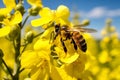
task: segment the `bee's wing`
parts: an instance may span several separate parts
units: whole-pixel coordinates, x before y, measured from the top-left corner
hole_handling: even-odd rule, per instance
[[[81,24],[79,24],[77,25],[72,26],[75,27],[87,27]]]
[[[97,32],[95,29],[87,28],[75,27],[68,30],[69,31],[73,31],[82,32],[86,32],[90,33]]]

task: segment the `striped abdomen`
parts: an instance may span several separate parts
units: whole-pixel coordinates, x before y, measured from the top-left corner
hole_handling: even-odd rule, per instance
[[[85,40],[81,34],[79,32],[75,31],[74,31],[72,35],[72,37],[74,41],[77,46],[78,48],[79,46],[79,50],[80,49],[84,52],[86,52],[87,48],[87,45]]]

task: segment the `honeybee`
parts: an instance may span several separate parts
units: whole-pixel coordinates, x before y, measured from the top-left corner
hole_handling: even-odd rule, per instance
[[[82,33],[87,32],[91,33],[92,32],[96,32],[96,30],[94,29],[87,28],[83,28],[83,25],[76,25],[72,27],[74,28],[70,28],[70,27],[66,25],[60,26],[60,24],[56,24],[58,25],[55,25],[55,32],[54,41],[59,34],[61,36],[60,40],[63,47],[65,54],[67,51],[67,49],[65,44],[64,41],[69,40],[71,40],[71,42],[74,46],[74,49],[77,50],[78,48],[82,50],[84,52],[86,52],[87,48],[87,44],[84,38],[81,33],[82,31]]]

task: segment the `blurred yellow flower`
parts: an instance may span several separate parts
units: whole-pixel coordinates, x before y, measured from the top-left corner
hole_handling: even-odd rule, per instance
[[[115,32],[116,28],[113,26],[110,27],[110,32]]]
[[[110,80],[110,77],[108,75],[110,72],[109,68],[105,68],[101,69],[101,70],[97,77],[97,80]]]
[[[100,63],[104,63],[103,64],[110,61],[111,60],[108,52],[106,51],[102,51],[98,58]]]

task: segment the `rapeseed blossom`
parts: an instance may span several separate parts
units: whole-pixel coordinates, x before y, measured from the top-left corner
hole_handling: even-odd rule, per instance
[[[49,49],[50,45],[49,44],[48,45],[49,41],[44,41],[44,39],[39,39],[41,40],[38,40],[34,46],[35,47],[39,44],[44,46],[40,46],[39,49],[35,50],[31,51],[33,50],[29,50],[24,52],[21,58],[21,63],[23,68],[25,68],[30,69],[30,73],[32,80],[44,80],[48,77],[50,72],[49,73],[50,69],[50,64],[49,60],[50,62],[49,52],[50,50]]]
[[[3,24],[3,28],[0,29],[1,33],[0,31],[0,37],[5,36],[9,34],[12,28],[12,27],[17,26],[18,26],[18,22],[19,24],[22,20],[22,16],[20,12],[18,11],[16,11],[11,17],[11,19],[6,18],[2,20],[4,21],[0,22]]]
[[[0,27],[0,37],[1,37],[5,36],[9,34],[12,26],[14,26],[22,21],[22,16],[20,12],[18,11],[17,11],[12,15],[10,14],[13,9],[15,9],[16,5],[15,0],[3,0],[4,5],[5,3],[6,8],[1,8],[0,11],[3,13],[0,13],[0,15],[2,18],[0,21],[0,23],[4,24],[3,25],[1,29]]]
[[[31,52],[30,50],[24,52],[21,57],[21,61],[22,65],[23,68],[30,69],[31,78],[36,80],[37,79],[41,79],[45,80],[48,78],[50,78],[54,80],[58,77],[60,77],[59,80],[65,80],[70,79],[68,80],[78,79],[82,79],[82,76],[84,72],[86,60],[86,54],[79,49],[77,50],[74,49],[74,45],[70,43],[72,42],[69,40],[64,41],[65,45],[69,45],[70,46],[66,46],[67,50],[67,52],[64,52],[63,47],[60,40],[60,35],[57,36],[56,40],[51,41],[51,35],[54,31],[55,27],[55,25],[50,25],[48,26],[49,23],[53,23],[63,25],[71,25],[71,24],[68,19],[70,12],[69,14],[69,9],[65,6],[62,5],[58,7],[57,10],[51,10],[48,8],[47,7],[43,8],[42,9],[40,12],[40,16],[42,16],[38,19],[32,20],[31,23],[34,26],[43,26],[44,29],[45,27],[45,32],[40,36],[39,40],[35,43],[34,48]],[[62,77],[63,73],[66,77],[66,79],[63,75]],[[27,55],[30,54],[31,54],[31,56]],[[43,65],[47,65],[46,67]],[[53,77],[56,75],[57,77]],[[42,68],[43,66],[44,68],[44,69]],[[63,12],[64,10],[64,14]],[[44,54],[44,58],[43,56]],[[25,58],[26,56],[26,60]],[[27,57],[28,56],[30,57]],[[42,59],[44,60],[41,60]],[[34,69],[35,68],[37,69]]]
[[[39,12],[40,18],[38,19],[32,20],[31,24],[34,26],[41,26],[45,24],[47,24],[51,22],[51,23],[56,22],[54,23],[59,24],[60,22],[61,25],[66,24],[70,25],[69,24],[69,23],[68,19],[70,14],[69,10],[66,6],[62,5],[61,5],[56,9],[58,10],[51,10],[51,9],[47,7],[41,8],[43,9]]]

